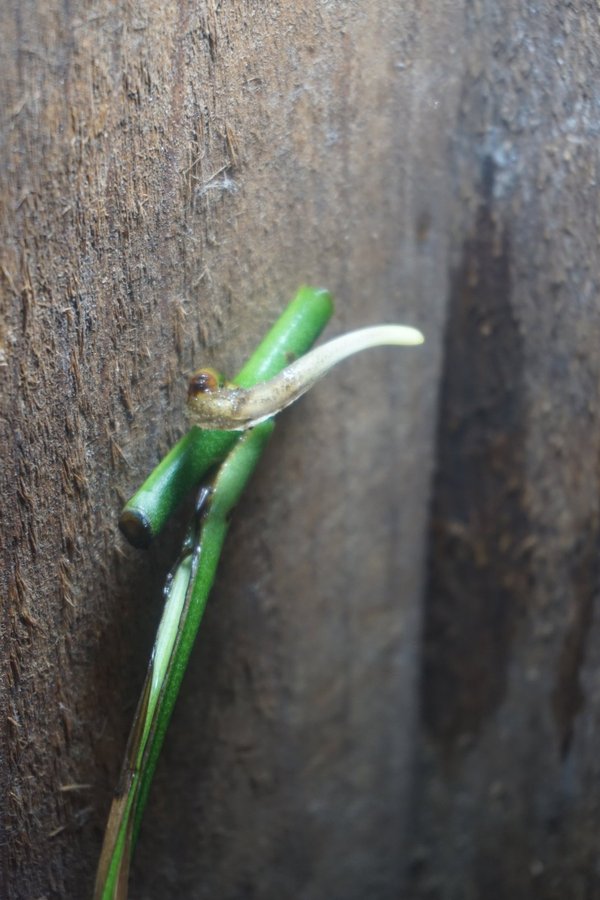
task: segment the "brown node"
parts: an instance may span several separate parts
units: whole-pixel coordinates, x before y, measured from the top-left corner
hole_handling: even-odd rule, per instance
[[[188,399],[193,397],[201,393],[210,393],[219,389],[223,384],[223,379],[222,375],[212,368],[205,367],[195,370],[190,377],[188,383]]]

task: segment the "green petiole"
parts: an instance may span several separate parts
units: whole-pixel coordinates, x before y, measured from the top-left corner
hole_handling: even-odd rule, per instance
[[[223,543],[228,529],[230,512],[237,503],[274,429],[274,421],[267,421],[240,440],[220,468],[214,483],[208,510],[201,531],[199,546],[199,566],[193,582],[189,603],[181,626],[165,681],[164,693],[161,699],[162,712],[147,753],[140,783],[140,799],[136,810],[135,837],[138,830],[161,747],[206,604],[206,600],[213,583]]]
[[[204,508],[198,511],[186,537],[183,550],[165,590],[165,605],[142,693],[130,735],[118,789],[112,804],[97,873],[94,900],[125,900],[130,862],[158,758],[211,587],[227,530],[229,517],[255,467],[274,426],[273,420],[268,420],[241,437],[239,433],[202,432],[193,428],[161,463],[125,508],[141,529],[140,534],[152,537],[162,526],[185,492],[194,487],[205,472],[229,451],[217,472]],[[240,383],[249,385],[270,377],[296,356],[307,350],[326,324],[332,312],[332,302],[328,292],[303,287],[255,352],[238,377]]]
[[[330,317],[333,308],[328,292],[303,287],[239,374],[235,386],[208,386],[217,381],[213,373],[202,369],[193,376],[194,391],[202,393],[200,405],[193,410],[201,425],[252,428],[244,432],[191,430],[162,461],[124,509],[119,525],[134,545],[148,544],[185,494],[213,467],[221,463],[209,487],[203,487],[181,554],[165,589],[165,605],[141,697],[129,738],[119,785],[111,809],[97,874],[94,900],[126,900],[129,866],[156,765],[214,578],[228,527],[230,513],[238,501],[275,426],[271,417],[298,397],[336,363],[368,347],[390,344],[403,346],[423,343],[422,333],[406,326],[377,326],[340,337],[303,357]],[[298,356],[302,357],[297,363],[289,363]],[[270,381],[283,369],[282,376]]]
[[[240,438],[239,432],[231,431],[204,431],[193,428],[176,444],[124,507],[119,522],[120,528],[131,544],[137,547],[146,547],[162,529],[166,521],[188,492],[199,484],[206,472],[219,462]],[[293,300],[268,333],[239,373],[234,382],[243,389],[271,378],[310,348],[331,317],[333,309],[331,295],[325,290],[305,286],[300,288]]]
[[[120,789],[112,804],[96,880],[94,900],[122,900],[126,897],[129,866],[158,758],[214,578],[229,523],[229,516],[240,497],[274,428],[274,423],[269,421],[256,428],[237,443],[217,472],[204,513],[200,510],[201,522],[192,525],[168,588],[165,605],[136,716],[132,728],[120,781]]]

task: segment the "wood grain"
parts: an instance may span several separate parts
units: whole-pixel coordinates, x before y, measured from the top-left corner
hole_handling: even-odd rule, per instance
[[[181,537],[183,518],[147,553],[130,550],[115,530],[121,504],[184,429],[185,374],[201,362],[234,372],[301,282],[326,285],[338,299],[333,333],[381,321],[410,321],[427,333],[422,354],[375,351],[341,368],[282,419],[258,475],[234,519],[221,571],[160,766],[133,873],[131,897],[232,898],[567,897],[598,894],[597,650],[598,452],[597,78],[599,43],[595,5],[384,2],[97,3],[13,2],[0,9],[1,110],[0,435],[2,634],[0,696],[2,867],[0,894],[13,899],[84,897],[90,893],[106,813],[161,605],[161,583]]]
[[[482,3],[466,10],[466,71],[452,152],[464,219],[453,240],[454,268],[449,299],[438,429],[437,467],[430,525],[421,710],[422,730],[414,788],[411,895],[416,897],[557,898],[600,895],[596,837],[600,823],[598,783],[598,710],[599,468],[598,339],[600,335],[597,187],[599,158],[595,109],[599,98],[596,82],[587,77],[600,61],[597,9],[590,3],[567,9],[549,3],[541,16],[519,3]]]

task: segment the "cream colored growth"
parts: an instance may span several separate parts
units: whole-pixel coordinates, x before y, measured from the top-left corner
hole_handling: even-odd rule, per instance
[[[348,357],[368,348],[380,346],[415,346],[424,343],[424,336],[418,329],[401,325],[382,325],[362,329],[340,336],[302,356],[273,378],[247,389],[230,386],[225,386],[192,394],[188,399],[188,413],[192,423],[204,429],[245,430],[276,414],[299,398],[334,366]]]

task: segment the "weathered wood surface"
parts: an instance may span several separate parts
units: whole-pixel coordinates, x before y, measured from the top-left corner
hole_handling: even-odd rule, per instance
[[[373,352],[340,370],[285,416],[233,524],[220,574],[157,776],[132,878],[132,898],[331,898],[595,896],[598,817],[597,655],[592,613],[597,589],[598,513],[598,308],[595,115],[598,27],[593,3],[523,10],[519,4],[390,3],[150,3],[75,5],[33,1],[2,7],[1,326],[2,631],[0,700],[3,860],[0,894],[12,898],[84,897],[89,893],[109,801],[160,607],[161,580],[177,545],[181,522],[148,554],[129,550],[114,528],[121,503],[181,432],[185,372],[200,359],[233,372],[301,281],[325,284],[339,299],[333,332],[382,320],[407,320],[423,326],[429,339],[422,353]],[[432,515],[428,520],[438,384],[441,388]],[[421,673],[420,626],[425,594],[424,665]]]
[[[222,571],[161,765],[133,877],[133,897],[393,896],[401,874],[396,846],[404,818],[414,690],[418,606],[439,342],[445,287],[450,184],[444,174],[445,143],[453,122],[454,89],[444,60],[435,61],[449,26],[440,10],[422,32],[416,8],[388,11],[387,5],[257,4],[99,4],[85,8],[42,2],[10,5],[3,10],[4,131],[3,199],[5,204],[3,255],[4,326],[3,515],[6,589],[3,709],[7,876],[12,897],[84,897],[90,886],[109,800],[160,606],[160,584],[179,532],[147,555],[128,550],[114,528],[120,505],[183,428],[184,373],[200,358],[233,372],[301,281],[326,284],[339,299],[334,330],[398,318],[428,325],[427,354],[374,353],[340,372],[284,420],[232,529]]]
[[[462,227],[453,240],[456,259],[451,280],[438,429],[437,468],[431,515],[421,707],[423,727],[414,786],[411,896],[454,898],[599,898],[598,835],[600,828],[600,636],[597,619],[600,551],[600,354],[600,267],[598,261],[598,130],[600,35],[596,4],[527,6],[511,2],[468,5],[465,21],[465,74],[451,157],[463,212]]]

